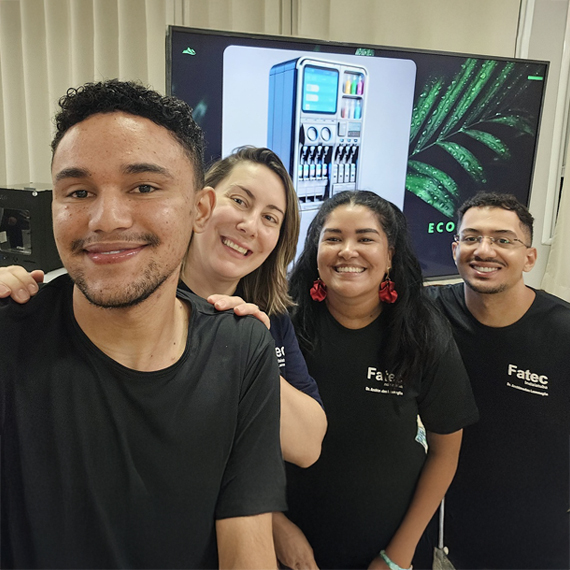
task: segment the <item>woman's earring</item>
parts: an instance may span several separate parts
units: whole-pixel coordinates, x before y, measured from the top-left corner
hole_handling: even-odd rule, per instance
[[[390,279],[389,274],[390,268],[388,268],[385,280],[380,284],[379,293],[379,299],[385,303],[392,304],[397,301],[398,295],[394,283]]]
[[[310,290],[310,294],[311,298],[315,301],[321,302],[326,298],[327,294],[327,290],[326,286],[319,276],[314,282]]]

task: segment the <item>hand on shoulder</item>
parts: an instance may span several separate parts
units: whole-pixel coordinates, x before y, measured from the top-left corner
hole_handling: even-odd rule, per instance
[[[262,322],[270,330],[270,320],[267,314],[260,309],[256,304],[245,302],[240,296],[234,296],[214,294],[209,296],[206,300],[210,303],[219,311],[233,309],[236,315],[241,316],[252,315]]]
[[[15,301],[22,304],[27,302],[33,296],[39,291],[38,283],[43,283],[45,273],[41,270],[36,270],[29,272],[21,266],[8,266],[6,267],[0,267],[0,298],[10,297]]]

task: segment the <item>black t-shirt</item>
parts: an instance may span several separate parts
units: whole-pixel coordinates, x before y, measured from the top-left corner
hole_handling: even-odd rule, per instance
[[[385,367],[382,349],[385,328],[383,315],[365,328],[353,330],[342,327],[323,306],[315,333],[320,342],[313,352],[305,355],[310,373],[317,381],[328,419],[328,428],[319,462],[305,470],[287,465],[289,516],[305,533],[314,550],[317,563],[321,568],[365,568],[393,536],[408,508],[426,458],[425,431],[418,421],[418,415],[428,431],[445,434],[457,431],[478,418],[466,374],[456,347],[453,341],[434,368],[426,370],[405,387]]]
[[[495,328],[483,325],[472,316],[465,305],[463,284],[428,288],[450,321],[471,382],[481,418],[479,422],[465,431],[458,471],[446,497],[446,543],[450,550],[450,558],[459,568],[528,568],[569,568],[569,543],[570,343],[570,305],[542,291],[536,291],[536,298],[526,314],[517,322],[507,327]]]
[[[75,322],[71,302],[72,282],[65,276],[45,286],[39,294],[23,307],[10,302],[0,304],[0,342],[2,454],[2,567],[79,568],[217,568],[215,520],[284,509],[284,473],[279,441],[279,384],[273,342],[265,327],[254,318],[237,318],[231,313],[219,313],[204,301],[186,293],[179,293],[191,306],[188,340],[184,354],[174,365],[156,372],[138,372],[120,365],[95,347]]]
[[[279,365],[280,373],[292,386],[310,396],[314,399],[322,406],[322,400],[319,393],[317,383],[309,374],[306,363],[299,346],[289,314],[278,314],[270,316],[270,332],[275,342],[275,350]]]
[[[314,379],[309,375],[306,364],[299,346],[290,317],[286,312],[285,314],[275,314],[270,316],[270,333],[275,342],[275,351],[279,366],[279,372],[287,381],[298,390],[310,396],[314,399],[322,406],[322,401],[319,394],[317,385]],[[188,292],[192,292],[184,282],[180,281],[179,288]],[[235,295],[245,298],[239,284],[234,294]]]

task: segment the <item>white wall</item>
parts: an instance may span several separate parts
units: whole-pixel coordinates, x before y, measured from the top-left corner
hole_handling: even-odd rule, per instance
[[[543,240],[546,209],[554,206],[547,201],[548,187],[549,183],[559,186],[559,176],[549,177],[552,164],[553,141],[557,134],[554,130],[555,116],[568,7],[568,0],[534,0],[534,11],[527,52],[522,55],[529,58],[550,61],[549,73],[539,137],[539,143],[530,203],[530,209],[535,219],[535,235],[534,244],[538,251],[536,267],[526,276],[526,283],[536,288],[540,288],[550,252],[550,244]]]
[[[476,54],[513,57],[517,31],[520,0],[301,0],[294,3],[294,15],[293,35],[357,43],[369,43],[378,45],[461,52]]]
[[[57,107],[57,101],[67,88],[91,81],[117,77],[123,80],[139,80],[163,92],[165,88],[165,38],[167,25],[179,25],[258,33],[279,34],[290,29],[291,16],[281,0],[0,0],[0,187],[29,182],[50,182],[50,143],[52,135],[51,119]]]

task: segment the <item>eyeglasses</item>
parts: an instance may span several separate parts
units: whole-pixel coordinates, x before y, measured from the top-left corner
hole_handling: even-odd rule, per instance
[[[480,236],[470,235],[455,235],[453,240],[457,243],[465,247],[475,247],[480,244],[485,238],[489,239],[491,245],[503,249],[512,249],[518,247],[518,244],[522,244],[526,248],[532,247],[524,243],[524,242],[517,238],[498,237],[478,235]]]

